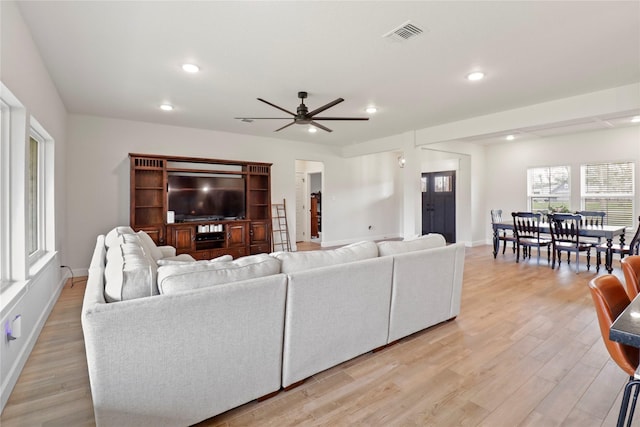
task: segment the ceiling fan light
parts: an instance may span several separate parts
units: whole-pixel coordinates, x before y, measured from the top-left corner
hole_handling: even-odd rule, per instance
[[[315,127],[311,126],[308,128],[308,132],[311,133],[316,133],[317,131],[317,129]]]
[[[485,77],[485,73],[481,71],[476,71],[472,72],[467,75],[467,79],[470,81],[477,81],[481,80]]]
[[[504,138],[509,141],[513,141],[515,138],[515,136],[511,134],[509,135],[508,135]]]
[[[160,109],[164,111],[171,111],[175,108],[170,104],[166,103],[161,105],[160,104]]]
[[[640,116],[634,116],[631,120],[632,123],[640,123]]]
[[[182,65],[182,68],[185,72],[190,73],[197,73],[200,69],[197,65],[188,63],[186,63]]]
[[[377,112],[377,108],[374,106],[368,106],[365,111],[370,114],[373,114]]]

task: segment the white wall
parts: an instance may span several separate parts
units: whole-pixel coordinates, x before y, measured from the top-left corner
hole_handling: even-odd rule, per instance
[[[486,204],[483,214],[486,241],[490,242],[491,234],[489,209],[501,209],[509,218],[510,211],[527,210],[527,168],[542,166],[565,165],[571,166],[571,180],[572,196],[570,210],[580,209],[580,165],[585,163],[619,161],[634,161],[636,174],[636,194],[639,194],[640,184],[640,127],[632,126],[623,128],[593,131],[554,137],[536,139],[519,142],[515,141],[489,145],[486,148]],[[640,197],[635,202],[635,219],[640,213]]]
[[[395,159],[386,154],[371,155],[353,159],[345,159],[339,156],[335,148],[313,144],[195,129],[80,115],[70,115],[69,122],[67,189],[67,221],[71,225],[69,235],[69,263],[79,274],[86,271],[97,235],[108,231],[114,226],[129,223],[129,153],[187,156],[272,163],[272,201],[295,200],[295,159],[324,162],[324,197],[329,198],[323,211],[323,244],[336,244],[385,235],[398,235],[399,212],[395,198]],[[288,203],[288,218],[295,218],[294,203]],[[291,235],[295,235],[294,222],[289,220]],[[370,231],[362,224],[374,224],[374,229]]]
[[[55,159],[55,195],[54,206],[55,216],[54,245],[57,253],[38,273],[27,278],[25,282],[16,283],[3,293],[0,299],[0,318],[3,332],[5,323],[18,314],[22,314],[22,338],[9,342],[3,337],[0,344],[0,352],[1,408],[4,406],[47,317],[61,290],[66,278],[65,271],[58,266],[67,262],[66,219],[65,211],[66,207],[66,147],[67,131],[66,122],[67,112],[50,78],[27,28],[14,2],[3,0],[0,4],[0,79],[25,108],[27,117],[34,117],[55,141],[55,150],[53,154]],[[11,239],[24,239],[25,235],[20,236],[13,234]],[[24,255],[11,253],[12,257]]]

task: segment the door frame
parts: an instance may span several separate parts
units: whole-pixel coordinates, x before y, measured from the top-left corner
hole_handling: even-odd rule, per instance
[[[320,173],[321,179],[321,191],[324,192],[325,172],[324,162],[311,160],[295,160],[296,164],[295,170],[296,176],[296,180],[299,173],[303,175],[304,182],[302,188],[302,200],[299,201],[296,194],[296,204],[294,212],[296,216],[293,221],[296,225],[296,233],[295,237],[297,241],[298,233],[297,226],[298,222],[298,203],[303,202],[304,208],[302,211],[303,218],[302,219],[303,229],[304,235],[302,241],[307,242],[311,242],[310,229],[310,193],[310,175],[313,174]],[[323,235],[321,232],[319,242],[322,243],[323,239]]]

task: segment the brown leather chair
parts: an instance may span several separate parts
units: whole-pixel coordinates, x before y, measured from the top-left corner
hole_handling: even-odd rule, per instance
[[[628,257],[621,260],[621,264],[625,279],[626,285],[626,291],[630,299],[633,300],[640,292],[640,256],[636,255],[633,255]]]
[[[630,301],[622,283],[616,276],[608,274],[596,277],[590,281],[589,286],[596,310],[602,337],[606,347],[611,357],[622,370],[630,376],[629,381],[626,386],[618,420],[618,426],[622,426],[627,415],[628,408],[631,391],[635,387],[634,395],[627,425],[631,425],[634,410],[640,388],[640,381],[633,378],[639,362],[639,349],[610,340],[609,335],[611,325],[628,305]]]

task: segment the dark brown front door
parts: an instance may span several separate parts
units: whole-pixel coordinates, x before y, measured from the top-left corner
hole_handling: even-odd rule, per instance
[[[455,171],[445,171],[441,172],[422,173],[422,234],[435,233],[442,234],[448,243],[455,243],[456,239],[455,220],[456,209],[455,200]]]

